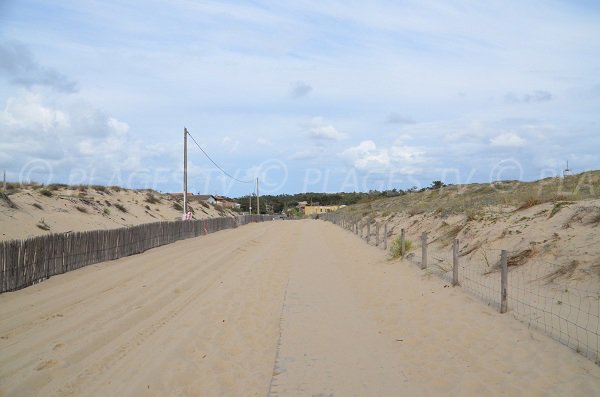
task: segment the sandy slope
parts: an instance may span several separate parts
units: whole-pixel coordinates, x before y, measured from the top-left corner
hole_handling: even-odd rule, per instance
[[[52,233],[116,228],[152,222],[180,219],[181,211],[175,208],[182,201],[170,195],[142,190],[132,190],[110,187],[62,187],[55,189],[25,187],[7,197],[17,207],[12,209],[8,202],[0,197],[0,240],[20,239]],[[229,210],[198,202],[194,200],[189,203],[196,219],[201,219],[233,215]],[[47,231],[37,225],[46,225]]]
[[[274,360],[281,304],[289,267],[284,260],[284,253],[295,251],[292,229],[253,224],[199,238],[182,241],[135,256],[80,269],[17,292],[0,295],[0,395],[39,396],[264,396],[267,392]]]
[[[97,396],[113,395],[132,396],[302,396],[491,395],[600,395],[600,367],[506,315],[501,315],[455,288],[446,287],[436,278],[423,278],[415,267],[388,261],[381,250],[365,245],[355,236],[320,220],[255,224],[161,247],[140,255],[81,269],[16,292],[0,295],[0,395]]]
[[[561,288],[575,288],[590,292],[596,299],[600,298],[600,218],[600,198],[572,202],[544,203],[520,210],[510,206],[488,206],[471,216],[463,214],[444,216],[434,212],[412,214],[404,212],[383,213],[375,211],[365,213],[364,222],[370,217],[374,222],[387,223],[390,241],[400,235],[402,227],[406,230],[406,237],[413,242],[413,252],[419,255],[420,237],[423,232],[428,233],[431,262],[451,270],[452,258],[452,242],[455,237],[461,241],[461,263],[481,273],[490,272],[490,266],[498,262],[500,249],[509,250],[509,257],[516,258],[511,264],[528,274],[529,280],[549,276],[558,270],[565,270],[550,283]],[[375,241],[375,228],[371,227],[371,242]]]

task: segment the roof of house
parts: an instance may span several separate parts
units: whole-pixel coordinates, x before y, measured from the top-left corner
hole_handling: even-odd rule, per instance
[[[197,198],[200,200],[207,200],[211,198],[215,199],[216,200],[215,196],[211,195],[195,195],[192,197]]]

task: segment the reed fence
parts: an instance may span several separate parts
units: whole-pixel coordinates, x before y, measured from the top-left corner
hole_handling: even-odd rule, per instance
[[[428,240],[427,233],[423,233],[416,241],[420,242],[419,246],[407,255],[403,250],[402,259],[414,264],[427,273],[438,276],[453,286],[457,286],[503,313],[509,312],[518,320],[545,333],[551,337],[600,365],[600,289],[591,290],[578,286],[576,280],[571,280],[566,284],[555,281],[568,272],[568,266],[541,261],[530,263],[526,266],[510,266],[510,258],[517,256],[519,252],[498,249],[480,248],[476,256],[471,256],[470,263],[466,264],[460,259],[469,254],[469,250],[460,251],[457,238],[445,251],[428,249],[432,242]],[[372,220],[358,219],[342,214],[329,213],[320,215],[320,219],[331,222],[358,236],[368,244],[378,246],[384,240],[384,250],[388,247],[388,239],[392,237],[392,231],[388,229],[387,223],[379,224]],[[405,235],[403,228],[399,237],[403,242]],[[385,230],[383,236],[378,235],[381,229]]]
[[[200,236],[226,229],[230,229],[250,223],[271,220],[270,216],[256,215],[245,215],[236,217],[227,217],[181,221],[156,222],[115,229],[50,234],[21,240],[0,241],[0,293],[18,290],[37,283],[56,275],[60,274],[93,264],[141,253],[149,249],[172,243],[176,241]]]

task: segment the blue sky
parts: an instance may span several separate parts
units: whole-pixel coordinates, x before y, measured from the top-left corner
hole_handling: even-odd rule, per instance
[[[181,192],[183,131],[185,125],[215,161],[240,180],[260,178],[262,192],[271,194],[311,191],[357,191],[425,186],[440,179],[448,183],[489,182],[498,179],[536,179],[560,174],[567,160],[574,171],[600,169],[600,6],[594,1],[290,1],[66,1],[0,0],[0,170],[6,169],[9,180],[105,184]],[[252,192],[252,185],[234,182],[217,171],[192,143],[189,149],[189,187],[190,191],[238,196]]]

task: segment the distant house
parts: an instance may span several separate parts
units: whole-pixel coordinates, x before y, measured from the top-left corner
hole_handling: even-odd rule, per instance
[[[307,201],[302,201],[298,203],[297,207],[300,213],[304,213],[304,210],[308,203]]]
[[[211,195],[194,195],[193,198],[198,201],[203,202],[214,205],[217,204],[217,200],[215,196]]]
[[[326,205],[328,206],[322,205],[305,205],[304,207],[304,211],[303,211],[305,215],[316,215],[324,213],[334,212],[343,207],[345,207],[345,205]]]
[[[238,203],[233,201],[228,199],[228,198],[221,196],[215,196],[216,204],[223,206],[221,207],[238,209],[242,206]]]
[[[217,201],[214,195],[201,195],[200,194],[196,195],[192,193],[188,192],[187,197],[188,201],[192,201],[203,202],[214,205],[217,204]],[[170,193],[170,195],[177,198],[181,198],[183,197],[183,193],[177,192],[175,193]]]

